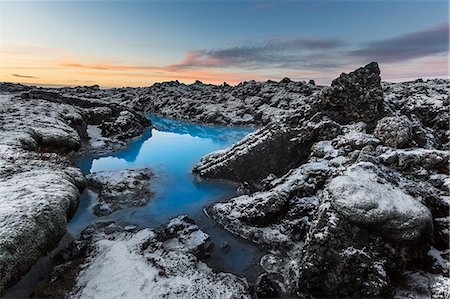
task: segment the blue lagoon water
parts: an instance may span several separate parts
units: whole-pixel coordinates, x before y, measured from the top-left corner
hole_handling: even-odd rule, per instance
[[[91,224],[102,221],[115,221],[122,225],[135,225],[141,228],[146,227],[155,228],[161,226],[177,215],[186,214],[193,218],[202,230],[209,234],[215,245],[210,258],[206,261],[214,269],[246,276],[251,282],[256,279],[258,272],[257,262],[262,254],[255,245],[231,234],[222,228],[214,221],[208,218],[203,211],[204,207],[214,202],[226,200],[234,196],[236,187],[229,183],[215,181],[205,182],[199,181],[191,174],[191,170],[203,155],[216,150],[226,148],[254,130],[250,128],[242,128],[198,125],[159,117],[151,117],[154,128],[148,130],[140,137],[130,142],[125,149],[102,156],[88,156],[80,158],[76,163],[85,174],[106,170],[116,170],[147,167],[153,170],[155,175],[150,183],[155,195],[146,206],[138,208],[125,208],[106,217],[96,217],[92,209],[97,203],[97,194],[88,188],[81,196],[80,203],[74,216],[68,224],[67,233],[60,242],[58,247],[48,254],[41,257],[28,273],[13,287],[6,291],[3,298],[29,298],[40,282],[44,282],[55,265],[51,257],[54,256],[85,228]],[[226,243],[230,246],[220,246]]]
[[[177,215],[186,214],[193,218],[202,230],[209,234],[215,246],[211,255],[206,262],[214,269],[248,277],[250,282],[255,281],[259,271],[257,263],[263,253],[253,244],[228,232],[206,216],[202,209],[215,202],[227,200],[235,195],[236,186],[226,182],[212,181],[199,181],[191,173],[192,169],[202,156],[210,152],[225,148],[238,141],[254,129],[199,125],[158,117],[151,117],[153,128],[148,130],[140,137],[130,142],[125,149],[102,156],[88,156],[80,158],[76,163],[85,174],[106,170],[117,170],[149,167],[155,174],[150,184],[155,195],[146,206],[138,208],[125,208],[105,217],[96,217],[92,209],[98,202],[96,193],[88,189],[81,195],[80,204],[75,214],[68,224],[67,233],[56,248],[48,254],[41,257],[27,274],[14,286],[5,292],[4,298],[29,298],[40,282],[44,282],[55,265],[52,258],[90,224],[103,221],[114,221],[122,225],[135,225],[140,228],[148,227],[155,228],[163,225]]]
[[[76,162],[85,174],[106,170],[118,170],[149,167],[155,174],[150,183],[155,195],[146,206],[135,208],[125,208],[105,217],[97,217],[92,212],[92,207],[97,203],[96,194],[88,189],[82,196],[79,209],[68,225],[68,230],[72,235],[76,235],[88,225],[95,222],[112,220],[122,225],[135,225],[139,227],[149,227],[154,228],[162,225],[177,215],[186,214],[193,218],[203,231],[209,234],[216,246],[210,263],[222,270],[242,274],[251,266],[258,255],[258,249],[250,243],[232,235],[220,227],[205,215],[203,209],[211,203],[227,200],[235,195],[236,185],[222,181],[202,181],[194,177],[191,172],[196,163],[206,154],[216,150],[223,149],[238,141],[254,130],[250,128],[242,128],[200,125],[158,117],[151,117],[154,128],[144,133],[139,139],[134,140],[123,150],[100,157],[84,157]],[[230,246],[219,246],[226,244]]]

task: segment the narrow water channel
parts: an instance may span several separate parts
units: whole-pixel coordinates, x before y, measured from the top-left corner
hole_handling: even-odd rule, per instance
[[[134,140],[123,150],[102,156],[85,156],[76,161],[77,166],[86,174],[104,170],[118,170],[148,167],[156,174],[150,183],[155,195],[145,207],[124,208],[107,216],[97,217],[92,209],[97,202],[97,194],[88,188],[82,195],[79,207],[75,215],[68,224],[67,233],[58,248],[64,247],[68,241],[78,236],[82,230],[92,223],[112,220],[123,226],[128,225],[135,225],[140,228],[148,227],[153,228],[159,227],[177,215],[186,214],[195,220],[201,229],[210,235],[215,246],[211,256],[207,261],[210,266],[217,270],[233,273],[253,280],[256,273],[253,269],[261,254],[256,246],[227,232],[205,215],[203,208],[213,203],[229,199],[235,195],[236,186],[228,182],[216,181],[200,181],[191,174],[192,169],[202,156],[210,152],[225,148],[241,139],[254,129],[244,128],[198,125],[176,120],[152,116],[153,129],[147,131],[139,138]],[[14,287],[7,291],[6,297],[27,297],[40,281],[44,279],[51,267],[48,256],[43,256],[30,272]]]

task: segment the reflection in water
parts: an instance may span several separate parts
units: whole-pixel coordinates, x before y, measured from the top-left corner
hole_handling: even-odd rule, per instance
[[[215,245],[211,256],[207,262],[210,266],[221,271],[244,275],[251,281],[255,280],[258,273],[256,263],[262,253],[252,244],[234,236],[221,228],[203,213],[203,207],[214,202],[228,199],[234,195],[235,187],[229,184],[217,182],[197,182],[191,173],[193,167],[203,155],[215,150],[222,149],[237,141],[253,130],[249,128],[234,128],[197,125],[156,117],[151,117],[155,129],[148,130],[139,138],[130,142],[126,149],[103,157],[86,157],[76,162],[85,174],[97,171],[147,167],[152,168],[156,176],[152,181],[152,188],[156,195],[147,206],[140,208],[129,208],[118,211],[107,217],[97,217],[92,212],[92,208],[97,202],[97,194],[88,189],[82,194],[77,212],[68,224],[68,232],[60,242],[58,247],[47,256],[42,256],[29,272],[13,287],[6,291],[3,298],[29,298],[40,282],[45,281],[55,264],[50,258],[62,249],[88,225],[100,221],[114,220],[123,225],[134,224],[140,227],[158,227],[176,215],[187,214],[196,221],[202,230],[209,234]]]
[[[225,148],[241,139],[254,130],[250,128],[242,128],[199,125],[157,117],[151,117],[154,129],[145,133],[141,138],[131,142],[129,146],[123,150],[104,157],[86,157],[77,162],[80,168],[86,173],[91,173],[104,170],[117,170],[148,167],[154,171],[155,175],[151,182],[151,186],[156,195],[146,206],[137,208],[125,208],[105,217],[98,218],[92,212],[92,206],[96,204],[96,194],[92,192],[84,192],[79,209],[69,224],[68,230],[72,235],[77,235],[89,224],[98,221],[113,220],[122,225],[136,225],[140,227],[158,227],[177,215],[186,214],[193,218],[202,229],[209,234],[216,245],[228,244],[225,250],[217,246],[210,263],[217,265],[223,271],[229,271],[242,274],[253,261],[257,255],[257,249],[251,244],[233,236],[221,228],[204,214],[203,208],[211,203],[228,199],[235,195],[235,186],[228,183],[216,181],[208,182],[196,180],[190,171],[203,155],[216,150]]]

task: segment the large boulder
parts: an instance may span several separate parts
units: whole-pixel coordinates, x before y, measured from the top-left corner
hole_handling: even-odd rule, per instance
[[[405,116],[401,116],[397,117],[386,117],[379,120],[374,131],[374,135],[381,139],[385,145],[396,148],[401,148],[408,144],[412,137],[412,125],[410,120]]]
[[[432,238],[433,226],[431,213],[426,206],[402,191],[377,174],[374,169],[375,165],[365,162],[361,162],[348,168],[345,175],[334,178],[330,183],[327,190],[331,199],[331,204],[335,207],[336,211],[350,222],[370,229],[389,239],[401,241],[416,241],[422,239],[430,240]]]
[[[224,150],[214,152],[202,158],[200,162],[196,165],[193,171],[194,173],[206,178],[220,178],[240,182],[244,181],[253,182],[261,180],[271,173],[278,175],[282,174],[300,162],[308,153],[306,148],[303,152],[292,139],[297,135],[297,132],[288,126],[277,122],[273,122],[249,135],[241,141]]]

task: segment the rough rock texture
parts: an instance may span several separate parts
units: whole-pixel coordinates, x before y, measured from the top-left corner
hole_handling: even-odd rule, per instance
[[[186,216],[180,216],[173,219],[165,226],[159,229],[127,230],[115,224],[98,224],[87,228],[82,234],[80,240],[74,241],[65,252],[61,254],[62,264],[56,267],[52,275],[52,282],[47,288],[43,288],[37,295],[46,297],[55,295],[55,289],[68,284],[64,273],[76,263],[80,264],[69,294],[69,298],[96,298],[100,297],[117,298],[251,298],[246,280],[227,273],[214,273],[201,259],[211,247],[209,236],[200,230],[191,219]]]
[[[99,192],[99,196],[98,197],[99,203],[93,208],[96,215],[100,216],[109,214],[119,209],[123,206],[144,206],[154,195],[150,187],[150,180],[153,174],[149,169],[131,169],[133,170],[109,171],[104,171],[93,173],[88,176],[88,185]]]
[[[10,95],[0,95],[0,242],[0,294],[12,283],[28,270],[42,254],[56,244],[65,232],[65,225],[68,217],[74,213],[78,203],[79,193],[84,187],[84,177],[79,170],[71,167],[68,159],[63,156],[48,151],[66,152],[80,147],[80,138],[76,131],[68,125],[69,121],[78,119],[78,115],[69,107],[64,106],[59,107],[43,101],[36,101],[31,103],[13,102]]]
[[[449,286],[447,268],[449,250],[447,220],[449,216],[448,183],[448,170],[449,152],[442,150],[448,140],[442,121],[446,115],[442,113],[447,105],[450,82],[442,80],[381,85],[378,66],[372,63],[349,74],[343,74],[329,87],[310,97],[308,109],[300,110],[281,120],[285,135],[296,134],[290,140],[292,150],[303,154],[290,170],[280,169],[276,176],[265,170],[252,182],[254,188],[248,188],[246,194],[236,197],[227,202],[215,204],[208,208],[209,214],[228,230],[254,242],[264,245],[268,252],[260,261],[265,272],[259,277],[256,287],[256,294],[273,296],[328,297],[392,297],[403,283],[402,293],[415,292],[411,284],[405,286],[400,277],[404,271],[419,272],[441,284],[440,290]],[[268,157],[276,157],[278,150],[269,150],[262,159],[256,158],[266,136],[264,128],[248,136],[246,140],[221,152],[213,153],[203,158],[195,170],[201,177],[227,177],[252,179],[236,173],[244,173],[247,166],[241,167],[241,162],[251,157],[253,164],[265,165]],[[418,90],[416,94],[407,93],[407,88]],[[430,279],[428,290],[433,290]]]
[[[371,125],[383,112],[383,93],[381,85],[380,71],[377,63],[373,62],[348,74],[343,73],[336,79],[332,81],[331,87],[324,90],[321,96],[322,101],[321,105],[322,110],[329,115],[335,120],[341,123],[347,123],[362,120]]]
[[[352,223],[370,228],[388,238],[403,241],[414,240],[420,238],[423,234],[428,238],[432,238],[432,232],[433,226],[431,213],[427,207],[409,195],[405,194],[400,188],[393,186],[386,180],[376,174],[377,169],[374,164],[366,162],[361,162],[348,168],[345,175],[336,177],[331,180],[328,186],[327,190],[330,197],[330,201],[338,213]]]
[[[68,105],[83,117],[79,120],[80,124],[75,127],[82,138],[89,142],[85,142],[84,151],[94,152],[96,150],[104,151],[113,149],[126,145],[125,141],[142,134],[145,128],[150,125],[150,121],[138,113],[122,105],[117,104],[98,99],[83,98],[77,95],[67,97],[57,92],[51,90],[33,89],[20,95],[24,100],[31,99],[39,99],[58,104],[57,106]],[[87,130],[89,124],[91,130]]]
[[[278,123],[272,123],[248,136],[238,143],[225,150],[212,153],[204,157],[196,166],[193,171],[201,176],[211,178],[223,178],[235,181],[247,181],[251,182],[262,179],[266,176],[271,173],[278,175],[286,171],[300,162],[303,156],[307,155],[307,153],[301,153],[294,143],[291,139],[296,136],[296,132],[289,129],[286,125],[282,125]]]
[[[382,119],[378,122],[374,131],[374,135],[381,139],[386,145],[392,147],[397,148],[401,148],[408,144],[412,137],[412,125],[411,121],[405,115],[398,117],[386,117]]]
[[[449,80],[439,79],[424,81],[419,79],[415,81],[398,83],[383,83],[386,110],[390,110],[394,112],[398,112],[411,118],[415,122],[414,137],[418,147],[433,147],[440,149],[448,150],[450,143],[449,125],[448,127],[449,118],[448,114],[449,108]]]
[[[198,82],[188,85],[177,82],[160,83],[144,88],[121,88],[102,90],[97,86],[54,89],[31,89],[18,85],[2,84],[1,89],[24,95],[19,99],[1,98],[0,130],[0,140],[8,153],[0,178],[5,181],[19,170],[16,165],[33,168],[35,158],[45,170],[58,172],[58,185],[67,184],[65,190],[74,190],[66,180],[80,188],[82,181],[60,155],[50,152],[65,153],[89,142],[90,149],[111,149],[143,131],[147,121],[133,110],[205,123],[264,126],[241,142],[223,151],[209,154],[194,170],[201,177],[230,179],[240,183],[241,196],[208,207],[209,215],[230,231],[261,245],[268,252],[259,261],[264,270],[253,287],[257,296],[344,297],[448,297],[449,210],[450,206],[448,169],[450,138],[448,115],[450,81],[441,79],[398,83],[381,82],[378,64],[372,63],[348,74],[343,74],[328,87],[317,86],[311,82],[294,82],[286,78],[278,82],[245,82],[236,86],[223,85],[215,86]],[[190,246],[191,233],[172,233],[166,229],[136,233],[109,224],[102,233],[92,233],[92,245],[84,246],[90,254],[71,294],[80,297],[100,293],[119,297],[118,288],[108,289],[102,278],[112,278],[110,285],[122,287],[121,279],[131,286],[130,295],[144,296],[150,285],[159,294],[173,297],[203,295],[204,289],[220,296],[237,297],[249,294],[246,284],[232,275],[214,274],[197,259],[207,248]],[[137,266],[114,268],[121,261]],[[193,228],[192,233],[201,239],[204,234]],[[16,266],[19,272],[27,267]],[[73,202],[66,197],[62,202]],[[59,175],[62,171],[70,176]]]
[[[274,120],[278,120],[291,115],[300,107],[307,105],[312,95],[319,93],[322,87],[306,82],[295,82],[288,79],[279,82],[271,81],[261,82],[249,81],[241,83],[236,86],[231,86],[227,84],[219,85],[204,84],[199,81],[189,85],[174,81],[155,84],[149,87],[137,88],[117,88],[104,90],[97,87],[81,87],[56,89],[52,90],[68,97],[80,97],[101,100],[116,103],[127,106],[139,111],[202,123],[208,123],[232,125],[264,125]]]
[[[65,232],[67,221],[76,210],[80,193],[84,189],[85,179],[80,170],[72,167],[68,156],[74,151],[79,150],[88,137],[87,126],[91,121],[88,112],[108,104],[87,100],[67,99],[56,93],[33,89],[23,88],[19,85],[2,85],[1,89],[9,92],[0,96],[0,274],[0,294],[9,286],[25,274],[41,255],[55,246]],[[117,117],[105,118],[98,123],[101,125],[110,119],[115,119],[115,123],[125,124],[110,134],[107,140],[111,146],[117,146],[129,138],[140,134],[148,121],[134,113],[131,121],[123,120],[124,115],[130,115],[127,110],[116,105]],[[109,148],[105,145],[101,149]]]

